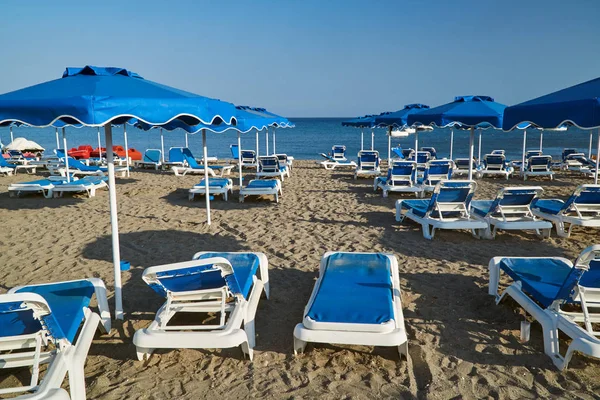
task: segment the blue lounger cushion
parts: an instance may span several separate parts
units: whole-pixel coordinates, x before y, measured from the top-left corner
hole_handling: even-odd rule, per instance
[[[471,203],[471,210],[473,213],[478,215],[484,217],[488,214],[494,202],[493,200],[473,200]]]
[[[84,313],[83,309],[89,306],[92,297],[95,292],[94,285],[85,279],[76,281],[44,285],[36,286],[28,286],[17,290],[16,293],[35,293],[43,297],[49,305],[52,312],[53,319],[45,319],[45,322],[52,335],[56,338],[66,337],[72,343],[80,325],[84,318]],[[56,321],[59,326],[52,326],[52,321]]]
[[[389,258],[381,254],[359,254],[335,253],[328,257],[319,288],[307,316],[318,322],[370,324],[381,324],[394,319],[391,274],[391,266]]]
[[[209,178],[209,188],[212,187],[225,188],[229,183],[229,179],[225,178]],[[203,178],[200,183],[195,185],[195,187],[205,187],[205,181]]]
[[[532,204],[532,208],[538,209],[542,212],[549,214],[555,215],[559,214],[563,207],[565,203],[563,201],[556,199],[541,199],[536,201],[536,202]]]
[[[247,188],[269,188],[273,189],[277,188],[277,180],[276,180],[270,179],[272,180],[253,180],[248,183]]]
[[[411,199],[402,201],[402,208],[408,210],[412,210],[413,214],[423,218],[426,214],[430,201],[430,199]]]
[[[212,252],[200,255],[199,259],[203,259],[215,257],[222,257],[228,260],[232,266],[236,278],[240,287],[241,292],[245,298],[248,298],[249,293],[253,283],[253,276],[255,276],[260,265],[260,261],[257,255],[250,253],[228,253]]]
[[[66,177],[64,181],[60,180],[56,180],[44,179],[37,180],[24,182],[19,182],[16,184],[23,185],[36,185],[45,186],[51,184],[55,186],[64,183],[66,183]]]
[[[35,333],[41,329],[41,325],[38,320],[34,319],[32,310],[24,310],[15,312],[21,308],[21,302],[13,302],[9,303],[0,304],[0,325],[2,328],[0,331],[0,337],[6,337],[22,335]]]

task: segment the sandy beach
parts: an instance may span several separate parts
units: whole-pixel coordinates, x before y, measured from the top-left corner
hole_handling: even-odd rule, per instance
[[[476,240],[468,232],[440,231],[432,242],[424,239],[420,227],[410,222],[401,225],[394,220],[395,195],[385,198],[373,191],[372,179],[353,180],[351,170],[326,171],[311,161],[295,161],[291,178],[285,180],[279,205],[266,198],[250,198],[238,204],[236,192],[227,203],[218,198],[211,203],[213,223],[207,227],[203,196],[188,202],[186,191],[201,179],[198,175],[179,177],[167,172],[134,171],[129,178],[117,179],[121,257],[131,263],[131,270],[123,273],[125,322],[116,322],[110,335],[97,334],[87,359],[86,375],[88,399],[320,398],[329,399],[411,398],[451,399],[598,398],[600,391],[600,362],[576,353],[566,373],[558,371],[544,353],[540,325],[533,323],[530,342],[519,342],[519,329],[523,311],[510,299],[497,306],[487,292],[487,264],[492,256],[563,256],[573,260],[583,248],[598,242],[599,230],[576,228],[569,239],[558,238],[554,230],[550,239],[540,240],[532,233],[500,233],[495,240]],[[268,256],[272,298],[260,300],[256,322],[257,338],[253,363],[243,358],[240,349],[159,351],[144,362],[138,361],[132,341],[134,331],[149,324],[163,300],[141,280],[142,271],[149,266],[189,260],[196,251],[262,251]],[[0,178],[0,219],[4,223],[0,235],[0,294],[17,285],[100,276],[113,296],[108,190],[99,191],[94,199],[75,196],[47,200],[40,195],[9,199],[7,184],[35,179],[23,174]],[[410,360],[400,360],[395,348],[375,348],[363,346],[309,345],[305,354],[293,356],[292,333],[312,290],[322,255],[330,250],[392,253],[398,257],[405,319],[408,333]],[[594,182],[563,171],[553,180],[479,179],[476,199],[493,198],[499,187],[542,185],[545,197],[566,199],[578,184]],[[0,387],[14,385],[29,374],[9,375],[1,372]]]

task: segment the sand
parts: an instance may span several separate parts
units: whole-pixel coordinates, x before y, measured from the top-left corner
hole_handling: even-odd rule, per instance
[[[597,398],[600,391],[600,361],[576,354],[567,372],[559,372],[544,353],[540,325],[533,323],[530,343],[518,341],[522,311],[511,299],[497,306],[487,292],[487,263],[492,256],[564,256],[573,260],[583,248],[598,242],[598,230],[578,228],[569,240],[553,237],[542,241],[531,233],[502,233],[494,240],[478,240],[465,232],[439,231],[433,241],[425,240],[418,225],[396,223],[393,214],[396,195],[385,198],[373,192],[372,179],[353,181],[351,171],[326,171],[311,161],[296,161],[291,179],[286,180],[279,205],[266,198],[250,198],[240,205],[235,194],[229,201],[213,200],[213,225],[205,225],[204,198],[189,203],[186,190],[199,181],[199,176],[175,177],[169,173],[133,172],[130,179],[118,179],[119,218],[122,259],[130,261],[133,269],[123,273],[126,322],[116,322],[110,335],[97,334],[86,363],[87,396],[91,399],[315,398],[336,399],[401,398],[502,398],[513,399],[547,397]],[[195,252],[203,250],[226,251],[262,251],[268,256],[272,289],[270,300],[262,299],[257,312],[255,361],[244,360],[240,349],[159,351],[146,361],[137,361],[132,339],[135,330],[148,325],[163,300],[144,284],[140,276],[145,267],[190,259]],[[7,184],[31,178],[23,175],[1,178],[0,217],[3,226],[0,235],[0,293],[18,285],[95,276],[104,279],[112,296],[113,279],[107,190],[99,191],[96,198],[70,197],[49,200],[36,195],[18,199],[8,198]],[[390,252],[399,258],[403,308],[408,332],[410,360],[400,359],[394,348],[309,344],[305,354],[293,356],[292,330],[299,321],[315,281],[321,256],[329,250]],[[573,174],[560,173],[555,181],[537,180],[525,183],[543,185],[546,197],[566,198],[578,184],[589,182]],[[476,198],[491,198],[501,186],[524,184],[520,180],[479,179]],[[19,376],[0,373],[0,388],[13,384]]]

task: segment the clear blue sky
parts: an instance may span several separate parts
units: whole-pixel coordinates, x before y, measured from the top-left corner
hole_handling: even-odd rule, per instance
[[[600,0],[524,0],[354,1],[350,0],[194,1],[111,1],[91,2],[75,1],[0,1],[0,47],[3,56],[0,62],[0,93],[59,77],[66,66],[100,65],[126,67],[149,79],[204,95],[246,105],[262,106],[289,117],[314,116],[350,116],[397,110],[407,103],[418,102],[435,106],[452,100],[455,95],[483,94],[509,105],[600,76]]]

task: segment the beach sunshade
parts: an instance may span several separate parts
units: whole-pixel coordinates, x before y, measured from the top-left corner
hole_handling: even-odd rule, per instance
[[[76,125],[105,127],[106,149],[112,149],[112,125],[123,124],[133,119],[152,125],[160,125],[176,121],[189,125],[205,124],[210,125],[233,125],[237,123],[235,117],[237,110],[233,104],[201,96],[146,80],[137,74],[122,68],[86,66],[82,68],[67,68],[61,78],[0,95],[0,126],[5,126],[17,122],[37,127]],[[123,319],[122,303],[117,211],[113,155],[111,151],[107,151],[112,242],[113,246],[113,263],[115,275],[115,288],[116,318]]]
[[[527,123],[540,128],[558,128],[562,126],[571,124],[583,129],[598,129],[598,143],[596,161],[595,184],[598,184],[598,169],[600,165],[600,77],[592,80],[539,97],[510,107],[506,107],[502,128],[510,131],[522,123]]]
[[[408,124],[412,126],[427,125],[441,127],[457,127],[471,130],[470,141],[470,150],[469,159],[473,158],[474,129],[479,128],[502,128],[503,113],[506,106],[496,102],[490,96],[457,96],[454,101],[440,106],[409,115],[407,119]],[[472,179],[473,170],[470,166],[468,180]]]
[[[20,137],[19,138],[15,138],[12,142],[5,146],[5,150],[15,150],[23,152],[29,151],[33,152],[44,151],[45,149],[37,143],[33,141]]]

